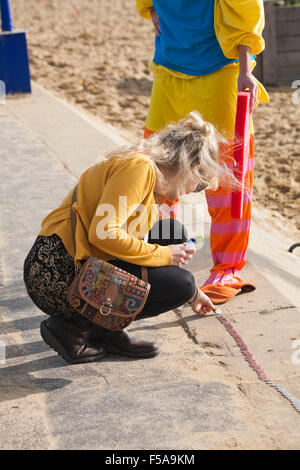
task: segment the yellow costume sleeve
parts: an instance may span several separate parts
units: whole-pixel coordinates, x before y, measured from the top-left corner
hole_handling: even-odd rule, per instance
[[[152,0],[136,0],[136,7],[140,16],[147,19],[151,19],[149,8],[154,6]]]
[[[264,17],[264,11],[263,0],[215,0],[214,23],[216,36],[223,52],[226,57],[232,59],[239,59],[238,45],[243,45],[251,47],[251,54],[258,55],[265,49],[265,43],[262,37],[262,32],[265,24]]]

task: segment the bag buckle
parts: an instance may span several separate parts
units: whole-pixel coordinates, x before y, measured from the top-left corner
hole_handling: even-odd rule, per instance
[[[105,302],[100,308],[99,310],[102,315],[105,316],[109,315],[113,306],[111,303],[111,299],[109,298],[107,298]],[[108,308],[108,309],[105,313],[103,310],[104,308]]]

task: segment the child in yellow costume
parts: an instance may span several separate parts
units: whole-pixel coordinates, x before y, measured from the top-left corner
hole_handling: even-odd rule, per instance
[[[269,102],[268,94],[262,85],[251,73],[256,64],[255,58],[265,47],[262,32],[264,25],[264,9],[263,0],[136,0],[136,7],[141,16],[152,20],[156,30],[155,53],[151,67],[154,77],[151,100],[145,127],[145,137],[157,132],[170,122],[182,120],[191,110],[197,110],[202,115],[203,119],[212,123],[230,143],[234,137],[237,96],[238,92],[249,88],[251,96],[251,111],[258,106],[258,101]],[[225,302],[242,290],[247,291],[255,289],[253,285],[242,280],[238,275],[238,271],[244,268],[249,237],[254,161],[254,132],[252,117],[248,169],[245,177],[247,186],[251,189],[244,199],[242,221],[231,219],[231,192],[220,187],[215,191],[206,191],[206,197],[211,218],[211,248],[214,265],[208,279],[201,288],[216,304]],[[167,202],[175,212],[171,201],[166,201],[162,198],[162,202]]]

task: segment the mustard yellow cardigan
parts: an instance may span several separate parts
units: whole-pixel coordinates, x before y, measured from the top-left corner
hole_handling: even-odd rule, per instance
[[[42,222],[42,226],[39,235],[49,236],[55,233],[61,238],[67,251],[76,261],[85,259],[92,255],[100,258],[106,261],[115,257],[134,264],[156,267],[170,265],[172,261],[172,256],[169,247],[146,243],[142,239],[158,218],[158,212],[154,195],[156,173],[152,161],[143,155],[137,154],[130,158],[114,157],[96,164],[85,171],[79,178],[76,201],[72,207],[76,214],[77,223],[76,232],[76,253],[74,253],[70,217],[70,211],[73,189],[69,193],[58,208],[52,211]]]

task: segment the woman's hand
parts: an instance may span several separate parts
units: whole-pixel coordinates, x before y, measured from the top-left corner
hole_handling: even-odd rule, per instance
[[[198,288],[196,294],[192,297],[194,298],[190,299],[189,303],[191,303],[191,307],[195,313],[199,315],[203,315],[211,310],[215,312],[218,308],[212,303],[208,296],[201,291],[202,290]]]
[[[159,38],[160,36],[160,28],[159,19],[157,14],[154,8],[152,7],[148,10],[150,10],[150,13],[155,30],[156,33]]]
[[[177,244],[175,245],[168,245],[172,255],[172,265],[174,265],[180,267],[183,265],[186,265],[189,260],[193,258],[193,254],[196,252],[195,248],[186,248],[184,244]]]
[[[258,86],[251,72],[240,72],[239,76],[238,77],[238,92],[244,91],[247,87],[249,89],[250,93],[250,113],[252,113],[254,109],[257,100],[258,92]]]

